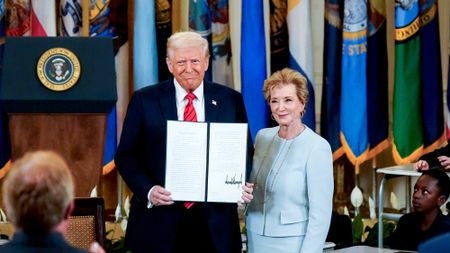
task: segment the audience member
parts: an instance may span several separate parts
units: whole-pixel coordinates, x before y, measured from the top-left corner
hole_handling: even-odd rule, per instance
[[[0,252],[5,253],[27,252],[40,253],[58,252],[71,253],[82,253],[86,251],[72,246],[64,240],[63,235],[66,231],[68,226],[68,219],[73,209],[74,185],[72,175],[66,163],[60,155],[50,151],[39,151],[37,152],[27,153],[24,157],[14,162],[3,183],[2,194],[7,215],[14,226],[15,232],[11,241],[0,246]],[[101,253],[105,251],[95,243],[91,246],[91,253]]]
[[[276,72],[264,82],[264,95],[270,107],[272,116],[279,125],[275,127],[263,129],[258,132],[255,143],[254,165],[250,181],[254,183],[254,198],[248,207],[246,224],[250,253],[317,253],[322,252],[329,227],[332,213],[333,183],[333,170],[331,149],[328,142],[302,123],[302,118],[305,113],[306,105],[308,101],[308,92],[306,78],[296,71],[286,68]]]
[[[412,201],[414,212],[402,216],[399,221],[396,229],[392,235],[387,241],[387,244],[396,249],[416,251],[419,244],[434,237],[444,233],[450,232],[450,218],[442,214],[440,206],[444,204],[449,196],[450,188],[450,180],[446,173],[440,169],[432,169],[424,171],[417,181],[414,187],[414,191]]]

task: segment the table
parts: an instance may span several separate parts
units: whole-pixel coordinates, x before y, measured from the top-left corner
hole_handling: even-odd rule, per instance
[[[408,177],[406,181],[406,191],[405,189],[406,197],[406,212],[409,213],[411,208],[411,177],[419,177],[423,173],[413,170],[413,164],[406,164],[404,165],[400,165],[382,168],[376,170],[376,173],[383,174],[383,178],[380,183],[379,188],[378,203],[378,247],[381,248],[383,247],[383,218],[386,218],[394,220],[398,220],[402,214],[383,213],[384,205],[383,201],[384,187],[386,181],[392,178],[403,176]],[[450,176],[450,172],[446,173]]]
[[[399,253],[414,252],[412,251],[408,251],[392,249],[380,248],[373,247],[362,245],[357,245],[359,246],[354,246],[346,248],[338,249],[339,250],[326,251],[326,253]]]

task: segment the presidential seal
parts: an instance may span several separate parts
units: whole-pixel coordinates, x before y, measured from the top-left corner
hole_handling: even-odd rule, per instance
[[[69,89],[75,85],[78,80],[80,76],[81,66],[79,61],[75,54],[71,51],[65,48],[52,48],[43,53],[39,59],[37,65],[37,74],[39,79],[44,86],[51,90],[56,91],[64,91]]]

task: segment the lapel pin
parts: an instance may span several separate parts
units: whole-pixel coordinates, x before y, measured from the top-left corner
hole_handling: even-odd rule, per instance
[[[215,106],[217,106],[217,101],[216,100],[212,100],[212,104]]]

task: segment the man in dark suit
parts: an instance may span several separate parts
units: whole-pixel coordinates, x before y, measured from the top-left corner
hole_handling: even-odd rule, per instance
[[[115,158],[115,162],[121,175],[133,193],[126,235],[126,245],[134,252],[172,253],[177,252],[215,252],[220,253],[241,252],[241,237],[236,204],[218,203],[185,203],[172,201],[170,194],[164,187],[165,177],[167,120],[203,121],[208,122],[247,123],[247,119],[242,96],[237,92],[225,86],[206,81],[204,77],[209,61],[208,42],[195,32],[180,32],[174,34],[168,39],[166,63],[174,78],[156,85],[147,87],[135,92],[129,104],[120,143]],[[243,189],[243,201],[248,202],[252,199],[252,184],[247,184]],[[249,175],[253,151],[252,142],[249,138],[247,157],[247,176]]]
[[[27,154],[13,163],[10,171],[7,175],[2,188],[3,199],[7,215],[14,225],[16,231],[11,241],[0,246],[0,253],[24,253],[28,252],[41,253],[63,252],[68,253],[84,253],[88,251],[73,247],[63,239],[63,234],[67,229],[69,217],[73,209],[74,185],[72,175],[66,163],[61,156],[53,152],[45,151],[38,151]],[[89,251],[93,253],[104,253],[103,249],[97,244],[93,244]]]

